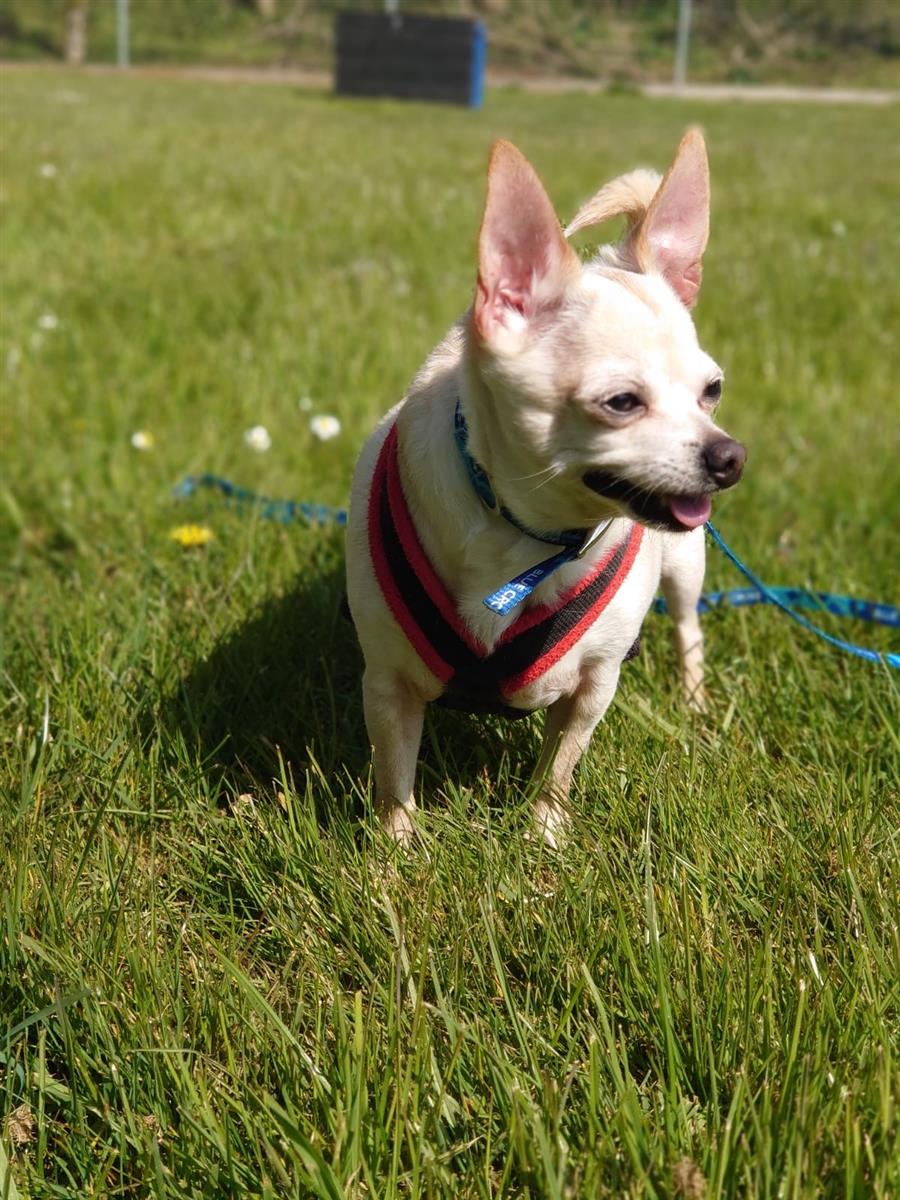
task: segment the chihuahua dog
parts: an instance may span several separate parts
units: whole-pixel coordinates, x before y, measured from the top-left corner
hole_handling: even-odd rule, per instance
[[[535,170],[512,144],[501,140],[491,149],[474,302],[423,365],[402,402],[388,413],[363,449],[355,472],[347,534],[347,599],[365,659],[363,709],[374,756],[376,807],[386,831],[403,844],[414,836],[415,774],[425,707],[429,702],[516,715],[547,708],[533,819],[543,837],[555,846],[563,833],[573,771],[614,695],[622,663],[635,647],[644,617],[660,584],[673,620],[687,701],[702,707],[703,651],[697,608],[705,567],[703,526],[711,513],[710,496],[739,480],[747,451],[713,422],[722,389],[722,370],[700,347],[689,312],[698,295],[709,221],[708,165],[703,137],[697,130],[687,132],[665,177],[640,169],[606,184],[580,211],[564,234]],[[583,263],[565,238],[620,214],[628,220],[623,240]]]

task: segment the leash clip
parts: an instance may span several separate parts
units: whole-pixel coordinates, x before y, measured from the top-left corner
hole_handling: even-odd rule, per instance
[[[577,559],[583,558],[590,549],[594,547],[612,523],[613,518],[608,518],[597,526],[591,534],[587,536],[582,546],[576,553],[574,557]]]

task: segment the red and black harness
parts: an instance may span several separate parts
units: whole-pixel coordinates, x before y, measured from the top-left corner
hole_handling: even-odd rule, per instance
[[[631,569],[642,541],[643,527],[633,524],[627,536],[589,569],[588,573],[551,605],[537,605],[526,610],[509,626],[491,651],[461,621],[452,597],[421,545],[403,492],[398,463],[398,437],[395,423],[382,446],[372,480],[368,508],[369,547],[376,576],[390,610],[424,664],[447,688],[438,702],[448,707],[515,716],[527,716],[527,711],[508,704],[518,691],[533,683],[563,657],[611,602]]]

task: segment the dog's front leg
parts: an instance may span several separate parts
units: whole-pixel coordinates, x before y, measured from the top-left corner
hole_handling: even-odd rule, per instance
[[[585,675],[576,692],[560,698],[549,708],[545,722],[544,735],[536,776],[541,782],[541,790],[535,803],[533,813],[535,826],[546,842],[553,847],[558,846],[568,820],[568,796],[575,768],[590,741],[593,731],[611,703],[618,683],[620,664],[614,663],[595,668]]]
[[[705,546],[703,527],[670,539],[663,552],[661,585],[668,609],[674,624],[676,645],[680,660],[682,687],[688,705],[698,711],[705,709],[703,635],[697,611],[697,605],[702,592],[705,570]]]
[[[424,717],[425,704],[408,682],[395,674],[379,673],[366,670],[363,681],[363,694],[365,721],[373,751],[376,808],[381,822],[387,833],[402,845],[409,845],[415,833],[413,814],[415,807],[414,788],[416,767]]]

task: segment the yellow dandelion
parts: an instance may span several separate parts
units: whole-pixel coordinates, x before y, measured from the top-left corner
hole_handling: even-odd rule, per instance
[[[196,524],[186,524],[175,527],[170,530],[169,537],[186,549],[204,546],[213,539],[215,535],[209,527]]]

